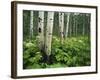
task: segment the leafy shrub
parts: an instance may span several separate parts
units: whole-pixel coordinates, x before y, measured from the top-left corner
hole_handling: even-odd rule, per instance
[[[60,62],[62,64],[63,63],[67,65],[68,66],[75,66],[73,67],[78,66],[89,66],[90,64],[90,43],[88,37],[76,37],[78,38],[73,37],[71,38],[69,38],[65,39],[63,45],[61,45],[56,42],[55,43],[55,37],[53,41],[54,41],[52,44],[53,48],[52,46],[53,53],[56,53],[52,56],[55,56],[56,60],[56,62]],[[59,39],[56,39],[58,41],[59,43]]]
[[[91,65],[91,61],[90,46],[90,42],[89,38],[85,36],[83,37],[73,37],[67,38],[65,39],[63,44],[61,46],[60,39],[58,37],[54,36],[53,35],[51,55],[50,59],[52,63],[48,64],[45,60],[43,55],[44,53],[40,51],[37,45],[37,39],[34,39],[31,41],[28,40],[23,42],[23,56],[24,64],[23,62],[24,67],[22,68],[26,69],[39,68],[47,68],[62,67],[70,67],[85,66],[89,66]]]
[[[29,42],[31,41],[28,42],[24,42],[23,45],[24,50],[23,51],[23,58],[24,62],[23,65],[24,63],[24,68],[28,68],[31,67],[29,68],[33,67],[34,69],[37,63],[37,66],[39,66],[38,64],[39,64],[42,59],[42,53],[40,52],[35,40],[32,42],[33,41]],[[39,67],[37,67],[37,68],[38,68]]]

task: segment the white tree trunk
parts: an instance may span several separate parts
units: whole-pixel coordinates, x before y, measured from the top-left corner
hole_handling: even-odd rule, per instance
[[[30,11],[30,39],[32,39],[33,35],[33,11]]]
[[[69,25],[70,13],[66,13],[67,17],[66,29],[66,33],[65,36],[67,39],[68,35]]]
[[[83,13],[83,32],[82,30],[83,37],[85,34],[85,22],[84,24],[85,20],[85,15]]]
[[[60,34],[60,38],[61,44],[63,44],[64,34],[64,13],[59,12],[59,24]]]
[[[54,16],[54,12],[48,12],[47,21],[46,34],[45,49],[46,53],[48,56],[51,54],[51,48],[52,36],[53,26]]]
[[[70,28],[69,26],[69,32],[71,38],[72,32],[72,14],[70,12],[70,20],[69,24]]]
[[[41,51],[44,47],[44,11],[39,11],[39,15],[38,28],[38,37],[39,37],[38,41],[39,43],[38,44]]]
[[[75,27],[76,25],[75,30],[75,34],[77,37],[77,33],[78,29],[77,31],[78,27],[78,16],[76,16],[76,22],[75,20],[76,24]]]
[[[80,14],[78,13],[74,13],[74,36],[77,36],[77,16]]]
[[[76,26],[76,16],[74,12],[74,19],[73,30],[73,34],[75,37],[75,34],[76,30],[75,32]]]

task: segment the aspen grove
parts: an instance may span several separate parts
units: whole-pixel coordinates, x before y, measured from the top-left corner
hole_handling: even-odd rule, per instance
[[[23,69],[27,69],[42,68],[48,68],[67,67],[71,67],[86,66],[90,66],[91,64],[91,36],[90,38],[91,30],[90,28],[91,24],[91,14],[89,13],[70,12],[62,12],[44,11],[39,11],[27,10],[23,10]]]

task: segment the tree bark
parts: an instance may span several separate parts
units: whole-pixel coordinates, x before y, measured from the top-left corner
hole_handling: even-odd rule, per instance
[[[77,32],[78,22],[77,21],[79,13],[74,13],[74,36],[77,36]]]
[[[32,39],[33,35],[33,11],[30,11],[30,39]]]
[[[38,26],[38,35],[39,39],[38,40],[39,49],[42,50],[43,50],[44,46],[44,11],[39,11]]]
[[[51,55],[51,48],[52,36],[53,26],[54,16],[54,12],[48,12],[47,21],[46,34],[45,49],[45,51],[48,57],[49,56]],[[49,60],[49,57],[48,58]]]
[[[85,34],[85,18],[84,14],[82,15],[83,19],[83,24],[82,22],[83,26],[83,32],[82,30],[83,37]]]
[[[73,30],[73,34],[75,37],[75,34],[76,30],[75,32],[76,26],[76,14],[74,12],[74,21]]]
[[[60,34],[60,38],[61,44],[63,44],[64,34],[64,29],[63,31],[64,27],[64,13],[59,12],[59,24]]]
[[[75,27],[76,25],[75,30],[75,36],[79,35],[77,34],[78,32],[78,16],[79,14],[77,12],[76,16],[76,20],[75,23],[76,21]]]
[[[69,32],[71,38],[72,35],[72,13],[70,13],[70,17],[69,26]]]
[[[70,13],[66,13],[67,17],[66,29],[66,34],[65,35],[67,39],[68,35],[69,25]]]

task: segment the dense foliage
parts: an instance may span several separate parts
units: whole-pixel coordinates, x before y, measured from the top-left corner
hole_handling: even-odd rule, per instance
[[[23,49],[24,47],[23,54],[24,58],[23,56],[24,63],[22,64],[24,65],[23,68],[25,69],[40,68],[48,68],[63,67],[71,67],[84,66],[88,66],[92,65],[89,63],[91,63],[90,52],[90,41],[89,37],[84,36],[82,37],[73,37],[67,38],[65,39],[63,44],[61,46],[60,41],[61,40],[57,37],[53,36],[52,45],[52,52],[50,56],[50,63],[48,63],[44,60],[46,60],[44,56],[45,54],[39,50],[37,43],[39,41],[36,39],[35,38],[30,41],[31,40],[27,40],[23,42]]]
[[[90,66],[91,64],[91,44],[90,32],[91,32],[90,28],[91,18],[91,14],[89,13],[71,12],[60,12],[42,11],[24,10],[23,11],[23,69],[27,69],[44,68],[48,68],[67,67],[71,67],[86,66]]]

